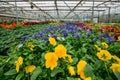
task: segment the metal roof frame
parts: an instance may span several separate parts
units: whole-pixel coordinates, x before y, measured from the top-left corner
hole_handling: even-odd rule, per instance
[[[120,0],[94,0],[94,1],[96,3],[93,4],[100,3],[94,6],[90,5],[83,5],[89,3],[89,2],[91,3],[93,2],[93,0],[17,0],[16,1],[16,4],[18,6],[14,6],[16,5],[14,4],[13,4],[15,1],[15,0],[0,0],[0,2],[6,3],[4,5],[0,5],[0,13],[1,13],[6,10],[6,11],[10,12],[7,10],[12,9],[13,11],[13,15],[15,12],[15,11],[19,11],[26,13],[41,13],[39,14],[44,16],[43,17],[46,15],[42,15],[45,14],[47,15],[45,16],[50,19],[50,18],[53,19],[59,19],[61,18],[60,15],[61,12],[66,12],[66,13],[62,19],[67,19],[68,17],[68,19],[72,16],[70,15],[76,16],[76,18],[78,17],[79,18],[78,14],[80,15],[81,13],[85,13],[91,11],[94,13],[94,11],[101,12],[99,11],[104,11],[110,8],[111,7],[113,6],[107,6],[109,5],[105,3],[115,3],[115,5],[118,6],[120,5],[116,5],[116,3],[120,3]],[[36,9],[36,10],[34,9],[30,9],[32,10],[26,9],[31,7],[29,6],[31,5],[35,7]],[[25,5],[25,4],[18,5],[18,3],[22,3],[20,2],[25,3],[23,2],[29,3],[29,5]],[[52,5],[50,5],[48,4],[49,5],[46,4],[50,2],[52,1]],[[5,6],[7,5],[12,5],[10,6]],[[31,4],[30,3],[30,1],[31,1]],[[16,9],[16,7],[17,7],[17,10]],[[57,15],[52,15],[55,14]],[[62,2],[64,3],[61,3]],[[44,5],[45,4],[47,5]],[[87,9],[84,9],[85,8]],[[16,13],[17,15],[17,12]],[[74,14],[71,14],[72,13]]]

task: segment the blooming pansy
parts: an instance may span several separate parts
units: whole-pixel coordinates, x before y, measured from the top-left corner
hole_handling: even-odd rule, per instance
[[[87,62],[83,60],[80,60],[77,65],[77,74],[80,75],[81,78],[84,79],[85,79],[84,69],[87,64]]]
[[[115,39],[112,37],[108,37],[107,40],[109,43],[114,41]]]
[[[23,36],[22,38],[22,42],[24,42],[30,37],[26,36]]]
[[[113,55],[112,58],[118,62],[120,65],[120,58],[115,55]]]
[[[108,48],[108,44],[104,42],[102,42],[102,46],[106,48]]]
[[[62,58],[66,56],[67,52],[66,47],[65,49],[64,45],[60,44],[56,47],[55,48],[55,54],[60,58]]]
[[[29,65],[25,67],[25,69],[26,73],[30,73],[34,71],[32,70],[35,70],[36,66],[34,65]]]
[[[56,45],[56,41],[53,37],[49,37],[49,41],[51,45],[52,44],[54,47]]]
[[[120,35],[118,38],[118,41],[120,41]]]
[[[30,50],[33,51],[33,49],[35,46],[30,42],[29,41],[27,45]]]
[[[72,55],[66,54],[66,56],[64,58],[66,62],[72,63],[73,61],[72,57],[70,56]]]
[[[120,64],[114,63],[111,64],[113,65],[109,68],[113,71],[117,71],[120,72]]]
[[[23,63],[23,58],[21,57],[20,56],[16,62],[15,60],[16,70],[18,72],[19,72],[19,68]]]
[[[53,52],[49,52],[45,54],[45,58],[46,62],[45,61],[46,68],[50,68],[52,71],[57,65],[58,56]]]
[[[111,60],[112,56],[107,50],[100,50],[100,52],[97,52],[97,57],[101,60],[106,61],[107,60]]]
[[[75,75],[75,71],[73,66],[69,66],[69,68],[68,69],[71,76]]]

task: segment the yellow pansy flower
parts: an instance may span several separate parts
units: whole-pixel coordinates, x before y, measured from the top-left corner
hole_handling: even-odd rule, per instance
[[[78,80],[81,80],[79,77]]]
[[[19,57],[18,60],[19,65],[22,65],[23,63],[23,58],[21,57]]]
[[[60,58],[64,58],[66,55],[66,48],[61,44],[60,44],[56,47],[55,48],[55,54]]]
[[[101,51],[101,48],[98,47],[97,50],[100,51]]]
[[[51,43],[54,47],[56,44],[56,40],[54,38],[50,37],[49,38],[50,45]]]
[[[99,51],[102,49],[96,45],[94,45],[97,49]]]
[[[113,63],[111,67],[109,68],[113,70],[111,71],[116,71],[120,72],[120,64]]]
[[[23,58],[21,57],[20,56],[16,62],[15,60],[16,70],[18,73],[19,71],[20,64],[21,66],[23,63]]]
[[[111,57],[118,62],[120,65],[120,58],[114,55],[114,56]]]
[[[108,48],[108,44],[104,42],[102,42],[102,46],[106,48]]]
[[[75,71],[73,66],[69,66],[69,68],[68,69],[71,76],[75,75]]]
[[[111,60],[112,57],[110,53],[106,50],[101,50],[101,51],[97,53],[97,57],[101,60],[106,61],[107,60]]]
[[[20,64],[16,61],[15,63],[16,67],[16,71],[19,72],[19,70]]]
[[[118,38],[118,41],[120,41],[120,35]]]
[[[56,54],[53,52],[49,52],[45,54],[46,63],[44,64],[46,64],[46,68],[50,68],[52,70],[57,66],[57,62],[58,58]]]
[[[84,69],[87,64],[87,62],[83,60],[80,60],[77,65],[77,70],[78,76],[79,74],[81,78],[84,79],[85,79]]]
[[[67,54],[66,55],[64,58],[66,62],[72,63],[73,62],[73,58],[72,60],[71,55]]]
[[[27,46],[28,46],[31,51],[33,51],[34,46],[35,47],[30,41]]]
[[[36,66],[32,65],[28,65],[30,66],[26,66],[25,69],[26,73],[30,73],[34,71],[32,70],[35,70]]]
[[[83,80],[92,80],[92,78],[90,77],[88,77]]]

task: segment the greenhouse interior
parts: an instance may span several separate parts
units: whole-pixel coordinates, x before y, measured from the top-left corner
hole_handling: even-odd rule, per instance
[[[0,80],[120,80],[120,0],[0,0]]]

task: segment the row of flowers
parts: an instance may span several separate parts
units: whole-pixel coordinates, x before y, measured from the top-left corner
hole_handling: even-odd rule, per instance
[[[116,24],[96,24],[88,23],[90,24],[86,23],[76,22],[78,23],[72,23],[78,26],[77,27],[77,28],[81,28],[82,27],[84,29],[91,29],[97,32],[98,31],[100,31],[102,33],[106,33],[108,35],[113,37],[117,39],[120,34],[119,31],[120,33],[120,26]]]
[[[56,22],[51,21],[47,21],[35,22],[18,22],[18,23],[14,21],[10,23],[9,23],[5,21],[0,23],[0,28],[12,29],[17,27],[18,26],[28,27],[29,25],[33,25],[44,24],[57,25],[64,25],[64,23]]]
[[[17,24],[16,22],[13,22],[9,24],[6,22],[2,22],[4,23],[0,24],[0,28],[2,28],[3,27],[7,29],[16,28]]]
[[[62,39],[60,40],[64,39],[63,40],[65,39],[63,38],[68,39],[69,36],[73,36],[74,39],[81,38],[84,36],[87,38],[88,37],[90,37],[91,38],[93,42],[97,40],[98,39],[102,41],[102,40],[104,41],[106,40],[107,42],[111,42],[115,40],[116,38],[117,40],[120,34],[118,33],[113,34],[115,35],[110,35],[103,32],[104,33],[98,32],[94,31],[96,30],[91,29],[87,29],[82,25],[80,26],[79,24],[79,26],[75,24],[67,24],[65,25],[61,25],[56,27],[52,27],[54,26],[48,28],[44,28],[39,32],[38,33],[36,32],[32,35],[32,39],[43,39],[47,41],[49,36],[51,36],[55,38]],[[22,40],[23,42],[29,38],[31,36],[27,36],[27,35],[23,37]]]

